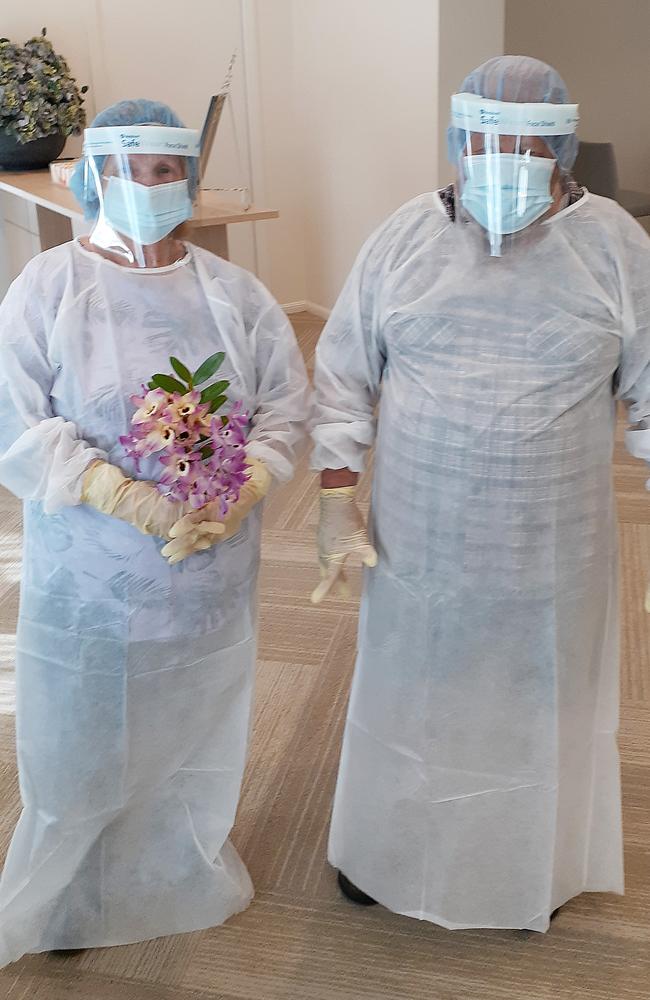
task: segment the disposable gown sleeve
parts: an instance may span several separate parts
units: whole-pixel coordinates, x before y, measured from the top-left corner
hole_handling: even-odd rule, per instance
[[[248,300],[245,320],[250,341],[254,346],[257,389],[255,410],[246,453],[265,463],[276,481],[287,482],[291,477],[306,440],[306,428],[311,402],[311,394],[305,365],[292,328],[284,311],[261,283],[255,281]]]
[[[382,277],[386,267],[387,233],[389,227],[386,223],[362,248],[320,338],[316,352],[314,416],[311,429],[314,446],[310,466],[315,470],[348,468],[357,473],[364,471],[367,452],[374,442],[376,427],[375,413],[385,361],[380,320]]]
[[[93,460],[106,458],[105,453],[91,446],[82,439],[75,424],[53,413],[50,396],[55,373],[48,357],[47,333],[53,321],[55,308],[46,275],[37,257],[11,285],[0,307],[0,483],[20,499],[42,501],[45,513],[51,514],[63,507],[80,503],[83,473]]]
[[[631,454],[650,463],[650,238],[640,225],[626,216],[621,269],[623,345],[621,362],[618,374],[618,397],[627,405],[629,426],[625,435],[625,444]]]

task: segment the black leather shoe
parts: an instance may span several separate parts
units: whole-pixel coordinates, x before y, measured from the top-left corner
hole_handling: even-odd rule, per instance
[[[365,893],[356,886],[340,871],[338,873],[338,883],[342,892],[348,899],[357,904],[363,906],[368,906],[377,905],[377,901]]]

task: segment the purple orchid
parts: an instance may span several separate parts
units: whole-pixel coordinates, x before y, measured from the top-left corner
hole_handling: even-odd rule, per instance
[[[158,484],[159,491],[170,499],[186,503],[197,510],[210,503],[218,502],[220,517],[225,517],[231,505],[237,502],[242,488],[248,478],[245,448],[250,419],[240,400],[233,404],[226,418],[215,412],[226,402],[224,392],[229,383],[223,380],[201,391],[194,386],[204,384],[223,362],[223,354],[208,359],[193,376],[177,359],[169,359],[176,373],[187,385],[172,376],[157,375],[130,400],[136,408],[130,433],[121,437],[120,442],[134,461],[139,472],[141,460],[157,454],[164,469]]]

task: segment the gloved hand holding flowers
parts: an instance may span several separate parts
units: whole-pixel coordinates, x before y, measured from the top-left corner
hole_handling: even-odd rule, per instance
[[[127,521],[143,533],[157,535],[171,543],[161,551],[172,565],[238,531],[244,518],[269,489],[271,477],[263,463],[245,456],[246,431],[249,421],[241,402],[234,403],[226,416],[218,412],[227,401],[228,380],[221,380],[205,386],[222,365],[225,355],[221,352],[208,358],[194,374],[177,358],[169,359],[176,375],[156,374],[132,401],[137,408],[132,420],[132,432],[119,439],[139,470],[141,460],[157,454],[165,470],[158,483],[126,479],[117,467],[97,461],[86,472],[81,499],[103,512]]]

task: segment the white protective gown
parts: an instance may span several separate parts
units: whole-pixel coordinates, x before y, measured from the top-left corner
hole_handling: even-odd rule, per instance
[[[615,426],[615,395],[629,403],[631,423],[650,418],[650,241],[639,225],[613,202],[587,194],[541,227],[534,239],[500,259],[491,258],[463,227],[450,222],[436,193],[405,205],[366,242],[317,348],[314,468],[363,468],[365,450],[376,441],[370,529],[380,557],[377,569],[366,571],[358,651],[331,827],[329,860],[359,887],[392,910],[449,927],[547,928],[551,911],[579,892],[623,890],[620,784],[617,746],[618,698],[617,541],[611,465]],[[650,457],[650,429],[629,431],[629,447],[640,457]]]
[[[17,743],[23,809],[0,884],[0,965],[33,951],[115,945],[217,925],[248,905],[253,891],[248,873],[228,838],[234,820],[246,754],[256,649],[256,582],[259,558],[261,511],[259,505],[234,537],[171,568],[159,553],[164,543],[80,503],[82,473],[92,458],[105,458],[133,476],[135,471],[118,440],[129,428],[134,408],[129,398],[155,372],[168,372],[170,354],[194,368],[219,349],[227,352],[222,375],[231,380],[230,400],[241,399],[254,417],[247,451],[266,462],[278,480],[290,478],[308,402],[306,374],[291,327],[279,306],[251,274],[194,246],[179,264],[154,270],[129,270],[101,258],[73,242],[37,256],[13,284],[0,309],[0,482],[25,501],[25,541],[17,651]],[[140,478],[159,478],[163,468],[154,457],[144,465]]]

